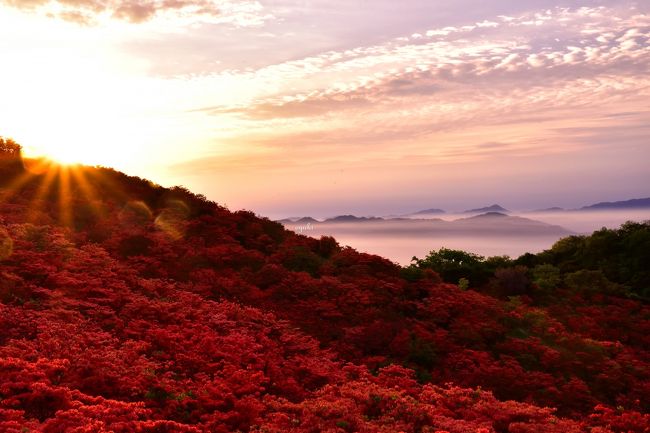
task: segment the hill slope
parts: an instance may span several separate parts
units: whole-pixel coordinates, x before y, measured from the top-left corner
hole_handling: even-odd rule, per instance
[[[182,188],[167,189],[108,169],[46,166],[40,170],[3,173],[0,215],[0,431],[250,432],[381,432],[589,432],[647,431],[649,312],[647,305],[630,299],[607,297],[586,300],[577,295],[559,309],[534,305],[524,299],[504,300],[442,282],[434,272],[425,272],[416,279],[405,279],[403,269],[387,260],[339,246],[333,238],[314,239],[292,233],[276,223],[244,211],[232,212]],[[587,308],[591,322],[582,320]]]

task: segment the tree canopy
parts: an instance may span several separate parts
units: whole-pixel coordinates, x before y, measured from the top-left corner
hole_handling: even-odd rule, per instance
[[[20,158],[22,154],[22,146],[14,141],[13,139],[0,136],[0,157],[11,158]]]

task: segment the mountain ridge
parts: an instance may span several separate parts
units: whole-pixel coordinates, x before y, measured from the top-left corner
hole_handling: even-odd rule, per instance
[[[601,202],[594,204],[581,207],[579,210],[589,210],[612,209],[645,209],[650,208],[650,197],[646,198],[642,198],[611,202]]]
[[[609,202],[606,201],[571,209],[555,206],[525,211],[520,213],[534,213],[571,212],[585,210],[614,209],[643,209],[650,208],[650,197],[646,198],[639,198]],[[365,218],[370,219],[375,218],[392,219],[422,215],[440,215],[444,214],[453,215],[455,214],[440,208],[431,208],[405,214],[393,214],[385,217],[373,216],[360,217],[353,215],[339,215],[339,217],[346,217]],[[513,212],[497,204],[494,204],[489,206],[461,211],[459,214],[468,213],[479,213],[496,212],[509,214]],[[279,222],[294,222],[301,218],[312,218],[310,217],[294,217],[277,220]],[[338,217],[324,218],[324,220],[336,218]]]
[[[443,234],[447,233],[486,234],[493,234],[498,233],[504,236],[512,236],[524,233],[529,235],[540,234],[554,234],[558,236],[575,234],[575,232],[560,226],[528,218],[517,216],[513,216],[497,212],[486,212],[486,213],[448,220],[437,218],[392,218],[358,217],[351,215],[346,215],[322,221],[310,221],[309,232],[304,231],[303,224],[297,221],[279,221],[288,229],[296,229],[301,233],[312,236],[327,235],[335,235],[339,230],[352,231],[361,234],[367,231],[371,233],[380,229],[384,234],[397,234],[402,233],[412,235],[418,233],[422,234],[431,233]]]
[[[463,211],[463,213],[477,213],[494,212],[509,213],[510,211],[497,204],[494,204],[489,206],[473,209],[471,209]]]
[[[426,209],[418,211],[407,215],[427,215],[434,214],[434,215],[447,213],[445,210],[437,208],[429,208],[431,209]]]

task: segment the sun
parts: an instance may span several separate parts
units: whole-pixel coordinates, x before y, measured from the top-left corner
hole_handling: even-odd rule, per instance
[[[94,136],[91,131],[78,131],[68,134],[63,138],[54,135],[48,136],[44,134],[35,135],[26,140],[22,140],[25,156],[38,158],[43,157],[61,164],[70,165],[78,164],[89,165],[115,166],[129,160],[129,156],[133,153],[132,149],[137,146],[123,138],[121,140],[97,129]]]
[[[71,143],[64,143],[66,144],[53,145],[25,146],[24,149],[25,156],[31,158],[45,158],[60,164],[66,165],[83,164],[88,164],[92,162],[87,159],[90,156],[88,151],[79,144]]]
[[[51,149],[49,149],[46,156],[51,159],[61,164],[69,165],[76,164],[84,163],[86,158],[84,154],[83,150],[80,146],[76,145],[68,145],[66,146],[61,146]]]

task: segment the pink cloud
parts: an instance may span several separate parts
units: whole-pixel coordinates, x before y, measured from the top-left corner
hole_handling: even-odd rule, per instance
[[[86,25],[92,24],[101,17],[108,17],[114,19],[137,23],[148,21],[157,16],[165,14],[178,18],[214,22],[228,23],[241,26],[259,25],[272,16],[264,14],[262,5],[255,0],[0,0],[0,4],[5,4],[26,11],[39,12],[68,21]]]
[[[283,84],[332,82],[336,80],[338,84],[326,86],[311,85],[309,90],[298,93],[284,91],[261,97],[241,106],[216,106],[203,110],[216,115],[236,115],[244,119],[263,120],[322,117],[356,110],[364,113],[405,109],[405,105],[421,107],[431,103],[443,105],[457,99],[473,99],[482,95],[488,96],[495,93],[507,95],[519,90],[542,89],[566,86],[571,93],[573,80],[594,78],[600,76],[645,77],[650,67],[650,19],[647,15],[612,16],[601,8],[582,8],[575,11],[560,9],[510,18],[502,18],[489,24],[447,27],[389,41],[385,44],[324,53],[307,58],[270,66],[251,72],[229,71],[228,74],[263,81],[274,80],[280,88]],[[530,25],[544,29],[531,31]]]

